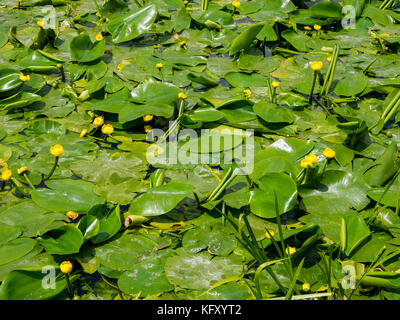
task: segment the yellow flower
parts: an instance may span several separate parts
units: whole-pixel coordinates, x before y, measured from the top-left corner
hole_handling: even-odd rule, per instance
[[[101,131],[102,129],[102,133],[104,134],[107,134],[108,135],[113,133],[114,129],[112,125],[110,124],[105,124],[107,125],[103,125]]]
[[[240,1],[235,0],[233,1],[232,2],[232,6],[236,8],[239,8],[241,4]]]
[[[97,33],[95,37],[96,41],[100,41],[104,39],[103,38],[102,33],[98,33],[98,35]]]
[[[321,26],[317,24],[315,24],[314,27],[315,31],[316,29],[317,31],[321,29]]]
[[[151,131],[152,130],[152,126],[150,125],[145,125],[144,128],[145,132],[147,133]]]
[[[325,148],[327,149],[323,150],[323,156],[327,158],[334,158],[336,153],[335,152],[334,150],[330,148]]]
[[[151,114],[147,114],[143,116],[143,120],[146,122],[148,122],[152,120],[153,119],[153,115]]]
[[[272,81],[271,85],[275,88],[279,87],[280,84],[279,81]]]
[[[246,98],[249,99],[250,99],[252,94],[251,90],[247,89],[243,90],[243,92],[244,93]]]
[[[304,29],[310,31],[311,29],[312,28],[308,26],[304,26]]]
[[[20,174],[21,174],[28,171],[28,167],[26,166],[22,166],[21,168],[17,169],[17,173]]]
[[[160,69],[163,68],[164,64],[163,66],[163,63],[159,62],[161,63],[158,63],[156,64],[156,68]]]
[[[380,34],[380,37],[390,37],[392,36],[388,33],[384,33]]]
[[[328,62],[331,62],[332,58],[332,56],[329,56],[327,59]]]
[[[62,273],[67,274],[71,272],[73,268],[72,263],[69,261],[63,261],[60,265],[60,269]]]
[[[297,250],[293,247],[288,246],[290,247],[286,248],[286,254],[291,255],[293,255],[296,251]]]
[[[3,171],[1,177],[3,181],[7,181],[11,179],[12,173],[12,171],[8,169],[7,169]]]
[[[301,160],[300,166],[303,168],[312,167],[313,163],[309,160],[305,158]]]
[[[178,45],[180,47],[184,46],[186,44],[186,40],[183,40],[179,42]]]
[[[185,93],[181,92],[178,94],[178,98],[183,100],[187,98],[187,95]]]
[[[317,162],[318,160],[316,155],[315,154],[312,154],[305,156],[304,160],[305,159],[312,163],[313,164]]]
[[[272,230],[268,230],[269,232],[268,234],[268,232],[266,232],[265,237],[269,239],[271,238],[269,234],[270,233],[271,234],[272,238],[274,235],[274,231]]]
[[[322,61],[313,61],[310,66],[312,70],[317,71],[321,69],[322,69],[323,65]]]
[[[28,81],[30,80],[30,76],[28,75],[24,75],[22,72],[19,77],[20,80],[24,82]]]
[[[64,149],[62,145],[58,144],[55,145],[50,148],[50,153],[54,156],[58,157],[62,155],[64,153]]]
[[[38,20],[37,23],[38,26],[42,28],[44,27],[45,23],[45,21],[43,20]]]
[[[302,291],[304,292],[308,292],[310,289],[310,284],[306,282],[304,283],[303,283],[302,287]]]
[[[98,116],[100,117],[96,117],[93,121],[93,125],[97,127],[102,126],[104,123],[104,117],[102,116]]]
[[[78,212],[72,211],[68,211],[66,214],[66,215],[69,219],[76,220],[74,219],[78,218],[79,214]]]
[[[88,130],[87,129],[83,129],[85,130],[82,130],[80,134],[80,138],[82,138],[87,134]]]

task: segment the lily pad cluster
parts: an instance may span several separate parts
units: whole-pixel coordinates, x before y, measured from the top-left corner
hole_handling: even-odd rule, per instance
[[[285,299],[400,299],[400,243],[399,192],[400,94],[399,88],[400,4],[397,0],[372,1],[354,0],[307,2],[296,0],[92,0],[4,0],[0,5],[0,169],[0,299],[236,299],[240,300]],[[178,161],[170,162],[166,156],[176,153]],[[246,149],[247,154],[233,152],[239,148]],[[211,141],[211,147],[205,151],[202,146]],[[243,165],[252,169],[243,172]]]

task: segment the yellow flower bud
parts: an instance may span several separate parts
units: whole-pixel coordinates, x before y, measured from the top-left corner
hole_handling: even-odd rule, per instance
[[[80,138],[83,138],[85,135],[86,137],[86,135],[88,131],[89,130],[86,129],[82,130],[80,134]]]
[[[239,8],[241,4],[240,1],[235,0],[233,1],[232,2],[232,6],[236,8]]]
[[[21,168],[17,169],[17,173],[20,174],[21,174],[28,171],[28,167],[26,166],[22,166]]]
[[[20,80],[24,82],[28,81],[30,80],[30,76],[28,75],[24,75],[22,72],[19,77]]]
[[[329,56],[327,59],[328,62],[331,62],[332,58],[332,56]]]
[[[160,69],[163,68],[164,64],[163,66],[163,63],[159,62],[161,63],[158,63],[156,64],[156,68]]]
[[[243,92],[244,93],[246,98],[249,99],[250,99],[252,94],[251,90],[247,89],[243,90]]]
[[[314,29],[318,31],[319,30],[321,30],[321,26],[317,24],[315,24],[314,27]]]
[[[334,158],[336,153],[335,152],[334,150],[330,148],[325,148],[327,149],[323,150],[323,156],[327,158]]]
[[[186,40],[183,40],[179,42],[178,45],[180,47],[184,46],[186,44]]]
[[[310,284],[306,282],[304,283],[303,283],[302,287],[302,291],[304,292],[308,292],[310,289]]]
[[[304,29],[308,31],[312,30],[311,27],[308,26],[304,26]]]
[[[323,65],[322,61],[313,61],[310,66],[312,70],[317,71],[321,69],[322,69]]]
[[[144,128],[145,132],[147,133],[151,131],[152,130],[152,126],[150,125],[145,125]]]
[[[278,81],[272,81],[271,85],[275,88],[279,87],[280,86],[280,82]]]
[[[72,263],[69,261],[63,261],[60,265],[60,269],[62,273],[67,274],[71,272],[73,268]]]
[[[58,144],[55,145],[50,148],[50,152],[52,155],[57,157],[62,155],[64,153],[64,149],[62,145]]]
[[[95,37],[96,41],[100,41],[104,39],[103,38],[102,33],[98,33],[98,35],[97,33]]]
[[[12,175],[12,171],[8,169],[7,169],[3,171],[1,177],[3,181],[7,181],[11,179]]]
[[[42,28],[44,27],[45,23],[45,21],[43,20],[38,20],[37,23],[38,26]]]
[[[68,211],[66,214],[66,215],[69,219],[76,220],[74,219],[78,218],[79,214],[78,212],[72,211]]]
[[[93,121],[93,125],[97,127],[102,126],[104,123],[104,117],[102,116],[98,116],[100,117],[96,117]]]
[[[286,254],[291,255],[293,255],[296,251],[297,250],[293,247],[288,246],[288,248],[286,248]]]
[[[183,100],[187,98],[187,95],[185,93],[181,92],[178,94],[178,98]]]
[[[269,239],[272,238],[269,236],[271,235],[273,237],[275,234],[273,230],[269,230],[268,229],[269,233],[267,232],[266,231],[265,237]],[[268,234],[270,233],[270,235]]]
[[[312,167],[313,163],[308,159],[305,158],[301,160],[300,166],[303,168]]]
[[[318,160],[316,155],[315,154],[312,154],[305,156],[304,160],[305,159],[312,163],[313,164],[317,162]]]
[[[103,125],[101,131],[102,129],[102,133],[104,134],[107,134],[108,135],[113,133],[114,129],[112,125],[110,124],[105,124],[107,125]]]
[[[153,119],[153,115],[151,114],[147,114],[143,116],[143,120],[146,122],[148,122],[152,120]]]

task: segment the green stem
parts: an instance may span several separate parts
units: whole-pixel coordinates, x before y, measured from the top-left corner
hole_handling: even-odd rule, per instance
[[[31,181],[25,172],[23,175],[25,178],[30,187],[34,190],[35,190],[35,188]]]
[[[59,158],[57,155],[55,158],[55,161],[52,168],[50,172],[45,178],[45,180],[51,179],[50,178],[53,174],[56,169],[58,162]]]
[[[309,99],[309,104],[312,105],[313,98],[313,94],[316,82],[317,76],[317,71],[315,70],[314,69],[313,78],[310,94]]]
[[[65,274],[67,286],[68,292],[71,300],[72,300],[74,295],[73,291],[69,277],[69,275],[67,274]]]

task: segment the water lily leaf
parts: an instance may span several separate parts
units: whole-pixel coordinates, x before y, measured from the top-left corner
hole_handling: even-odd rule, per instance
[[[276,217],[275,200],[275,192],[278,200],[278,212],[282,214],[292,209],[296,203],[297,191],[296,183],[287,175],[283,173],[268,173],[260,179],[259,188],[253,189],[250,200],[250,210],[256,215],[263,218],[272,218]]]
[[[0,71],[0,92],[4,92],[9,91],[18,87],[22,85],[23,82],[19,79],[20,73],[15,70],[8,68],[1,68]]]
[[[292,113],[287,109],[283,107],[278,106],[273,103],[261,102],[254,104],[253,108],[254,112],[260,117],[267,122],[272,123],[292,123],[295,119]]]
[[[150,216],[155,216],[164,214],[170,211],[176,207],[181,200],[188,196],[192,195],[192,187],[184,182],[177,181],[173,181],[168,184],[153,188],[135,198],[131,204],[129,210],[133,214],[137,215]]]
[[[267,77],[263,76],[259,74],[248,74],[240,72],[230,72],[225,75],[225,77],[226,81],[231,85],[235,87],[265,87],[267,82]]]
[[[171,104],[178,100],[179,88],[171,84],[167,83],[163,83],[152,81],[148,81],[144,83],[137,86],[131,93],[132,101],[136,103],[149,104]]]
[[[157,14],[156,6],[153,4],[134,12],[130,12],[124,15],[111,19],[107,25],[107,28],[112,35],[112,40],[115,42],[123,42],[131,40],[136,38],[149,30],[156,18]]]
[[[0,286],[0,300],[42,300],[51,298],[66,290],[67,286],[66,277],[56,277],[56,280],[54,284],[54,289],[45,286],[43,281],[45,274],[40,271],[31,271],[15,270],[8,274]],[[70,276],[71,283],[78,279],[79,275]]]
[[[322,1],[312,5],[309,9],[312,15],[317,17],[324,18],[332,18],[341,19],[343,16],[342,12],[342,8],[339,3],[332,1]]]
[[[84,241],[89,239],[95,236],[99,233],[100,229],[100,222],[95,216],[91,215],[86,215],[79,220],[78,228],[81,232],[83,236]]]
[[[92,42],[88,34],[84,33],[74,38],[71,42],[70,45],[71,56],[78,62],[90,62],[102,57],[106,49],[105,40],[100,41]]]
[[[119,114],[119,122],[124,123],[134,120],[138,119],[147,114],[151,114],[155,116],[166,117],[164,118],[169,118],[173,115],[174,111],[174,107],[167,104],[150,104],[140,105],[131,104],[124,106],[121,110]]]
[[[231,256],[223,257],[218,256],[212,259],[212,256],[206,252],[202,252],[195,254],[188,253],[183,250],[177,249],[174,255],[168,256],[165,266],[166,275],[169,282],[177,286],[184,288],[199,290],[207,290],[214,284],[224,279],[231,277],[239,277],[243,270],[243,266],[237,258]]]
[[[16,239],[22,232],[22,230],[20,227],[10,226],[6,224],[0,223],[0,245],[2,245],[9,241]]]
[[[348,257],[352,252],[365,238],[369,236],[370,231],[363,219],[358,216],[347,216],[347,215],[343,217],[341,228],[341,243],[342,249]]]
[[[83,243],[83,238],[82,234],[80,230],[74,226],[70,225],[66,225],[56,229],[52,230],[48,232],[42,236],[38,239],[39,243],[44,247],[47,253],[52,254],[60,254],[60,255],[76,253],[78,252]]]
[[[36,243],[36,239],[24,238],[20,238],[18,239],[12,240],[0,246],[0,266],[20,258],[30,252],[34,247]]]
[[[31,195],[34,202],[38,205],[50,211],[62,211],[66,212],[72,210],[82,213],[86,212],[95,205],[104,203],[104,199],[93,192],[94,185],[89,182],[81,180],[62,179],[60,180],[50,180],[45,183],[50,189],[43,188],[32,191]]]
[[[248,27],[237,36],[232,42],[229,51],[229,55],[233,55],[240,51],[240,50],[245,49],[250,45],[264,26],[264,25],[265,24],[261,23],[260,24],[256,24],[252,26]]]
[[[359,75],[355,74],[356,75],[351,75],[347,76],[344,78],[339,80],[336,85],[334,91],[336,94],[346,96],[353,96],[360,93],[367,87],[368,81],[368,77],[367,77],[363,75]]]
[[[32,93],[26,92],[22,92],[20,91],[14,95],[0,101],[0,110],[10,110],[20,108],[24,108],[22,107],[28,106],[36,102],[41,101],[41,97],[38,95]]]
[[[94,215],[100,222],[100,227],[97,234],[90,239],[92,243],[96,244],[107,240],[114,236],[121,228],[121,223],[120,210],[119,206],[114,207],[110,212],[105,211],[103,206],[100,208],[94,208],[94,212],[89,212],[90,215]]]

